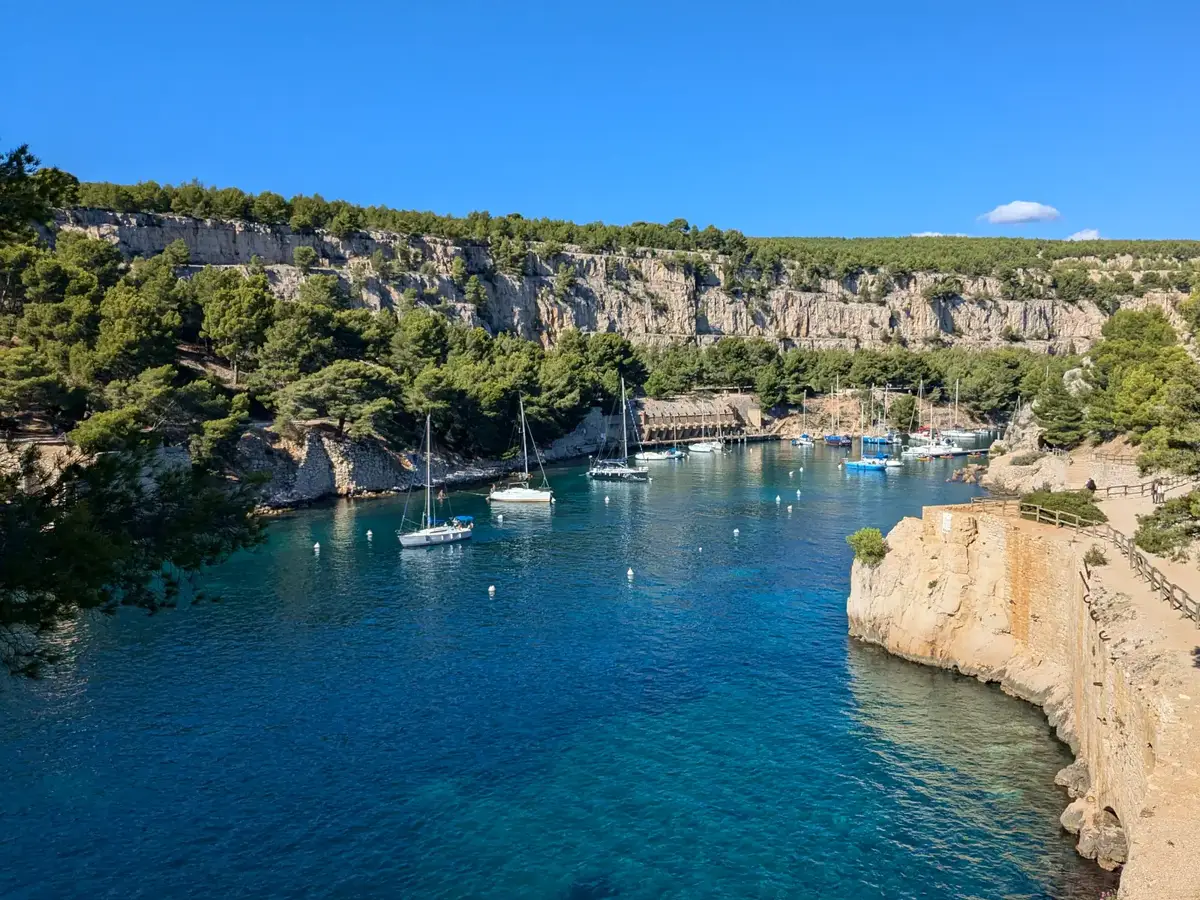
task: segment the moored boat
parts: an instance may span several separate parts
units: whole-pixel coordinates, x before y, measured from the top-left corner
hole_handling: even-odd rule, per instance
[[[487,499],[494,502],[544,503],[553,503],[553,494],[541,465],[541,460],[535,443],[534,448],[539,468],[542,472],[542,482],[540,487],[532,487],[528,459],[528,452],[526,438],[528,429],[523,406],[523,397],[519,398],[521,439],[524,470],[522,476],[518,476],[502,487],[492,486]],[[532,443],[532,435],[530,431],[529,439]]]
[[[399,534],[399,540],[403,548],[416,548],[436,546],[469,539],[473,529],[473,518],[469,516],[455,516],[440,522],[432,516],[431,475],[431,417],[427,414],[426,431],[426,455],[425,504],[421,527],[411,532]]]
[[[645,481],[649,480],[649,470],[645,467],[629,466],[627,423],[628,413],[626,402],[624,378],[621,378],[621,389],[622,441],[621,456],[607,459],[598,458],[593,461],[587,473],[590,478],[601,480]]]

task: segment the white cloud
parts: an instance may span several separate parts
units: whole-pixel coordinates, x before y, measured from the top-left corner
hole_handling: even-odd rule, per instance
[[[999,206],[980,217],[993,224],[1014,224],[1055,220],[1060,217],[1059,211],[1053,207],[1045,204],[1029,201],[1015,201]]]
[[[1068,236],[1065,240],[1072,241],[1088,241],[1101,239],[1100,232],[1096,229],[1083,229]]]
[[[932,231],[913,233],[909,236],[916,237],[942,237],[946,236],[961,237],[966,237],[967,235],[960,233],[954,233],[950,234]]]

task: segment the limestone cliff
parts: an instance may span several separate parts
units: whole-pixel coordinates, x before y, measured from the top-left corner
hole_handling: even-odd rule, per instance
[[[1063,826],[1079,835],[1079,851],[1109,868],[1124,863],[1120,895],[1127,900],[1192,900],[1200,896],[1200,804],[1200,749],[1193,738],[1200,721],[1200,672],[1193,665],[1187,647],[1192,623],[1171,617],[1156,597],[1125,594],[1120,559],[1081,577],[1080,559],[1092,542],[1075,540],[1076,533],[987,513],[977,506],[927,507],[922,519],[905,519],[886,537],[891,551],[875,569],[855,562],[847,608],[851,634],[913,661],[954,669],[1001,685],[1006,691],[1041,705],[1060,737],[1074,749],[1079,761],[1058,776],[1074,800],[1063,815]]]
[[[297,443],[261,429],[251,429],[240,439],[237,450],[237,468],[244,473],[262,473],[269,477],[263,489],[262,506],[269,508],[287,508],[331,497],[363,495],[405,490],[424,483],[424,456],[419,452],[395,452],[376,440],[355,441],[315,429],[307,431]],[[431,467],[434,483],[450,485],[477,483],[502,476],[521,464],[514,460],[472,460],[434,454]],[[543,459],[549,462],[595,453],[602,444],[609,425],[599,409],[593,409],[574,431],[540,450]]]
[[[81,230],[114,242],[128,257],[153,255],[177,239],[187,244],[194,265],[245,266],[256,256],[266,268],[275,291],[283,297],[293,296],[303,276],[292,264],[294,250],[302,245],[316,250],[320,267],[353,285],[363,304],[376,308],[393,306],[408,287],[445,304],[446,311],[468,322],[550,343],[570,326],[589,332],[615,331],[641,343],[660,344],[683,340],[709,342],[725,335],[758,336],[805,348],[873,347],[897,340],[916,348],[938,344],[997,348],[1017,339],[1032,349],[1085,350],[1098,336],[1106,314],[1092,303],[1073,304],[1058,299],[1002,300],[997,280],[989,277],[962,279],[961,298],[926,301],[921,292],[943,276],[930,271],[892,277],[893,289],[881,300],[870,300],[880,277],[872,273],[814,284],[774,286],[757,297],[739,297],[723,288],[724,262],[718,255],[706,255],[706,269],[699,272],[664,251],[641,250],[626,254],[591,254],[570,246],[550,256],[545,245],[533,245],[522,276],[498,272],[485,244],[457,243],[441,238],[372,231],[341,238],[325,232],[299,234],[286,227],[158,214],[125,214],[93,209],[73,209],[59,212],[56,228]],[[464,291],[450,278],[454,258],[461,257],[468,273],[479,275],[488,297],[479,310],[465,302]],[[1129,300],[1124,306],[1161,305],[1173,316],[1177,294],[1166,292]],[[555,292],[554,272],[565,264],[575,279],[569,290]],[[381,277],[371,260],[401,260],[404,270]]]

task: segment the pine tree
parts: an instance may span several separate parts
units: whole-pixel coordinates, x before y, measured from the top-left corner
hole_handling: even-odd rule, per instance
[[[1052,378],[1047,380],[1037,398],[1035,405],[1035,413],[1039,422],[1045,430],[1041,439],[1044,444],[1053,448],[1069,449],[1078,445],[1083,439],[1085,435],[1083,406],[1079,399],[1068,392],[1060,379]]]

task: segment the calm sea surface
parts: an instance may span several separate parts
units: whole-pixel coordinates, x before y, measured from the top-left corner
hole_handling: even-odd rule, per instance
[[[975,489],[945,482],[953,463],[913,463],[897,474],[841,472],[835,451],[769,445],[655,467],[650,485],[591,484],[580,467],[552,469],[556,508],[490,510],[478,494],[452,494],[453,509],[478,519],[474,540],[452,548],[402,552],[395,537],[405,500],[375,500],[306,511],[275,522],[266,548],[236,557],[204,579],[224,602],[83,624],[64,639],[69,664],[42,681],[0,680],[0,896],[7,898],[759,898],[1088,898],[1115,883],[1077,855],[1056,822],[1066,800],[1051,778],[1069,759],[1037,710],[970,679],[905,663],[847,639],[844,609],[851,555],[843,536],[866,523],[886,529],[924,504],[965,500]]]

